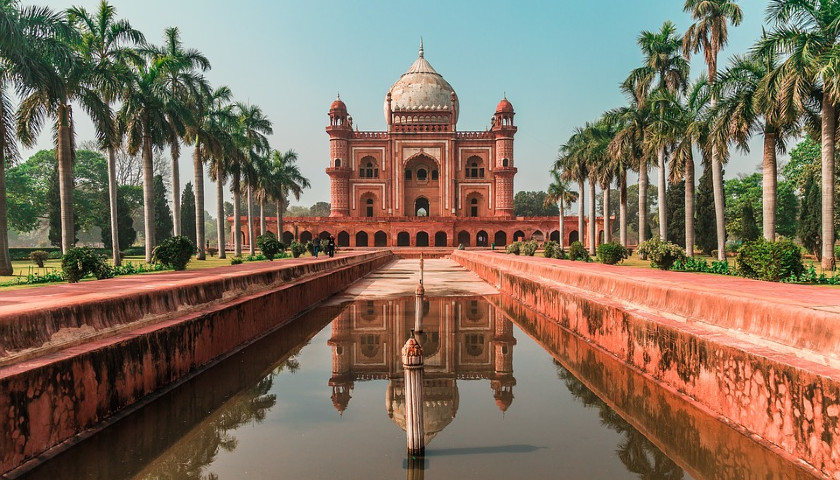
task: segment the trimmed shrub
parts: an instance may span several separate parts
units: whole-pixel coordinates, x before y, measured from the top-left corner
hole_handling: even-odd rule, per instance
[[[186,266],[189,262],[196,249],[195,245],[187,236],[174,236],[166,239],[159,244],[153,251],[153,261],[178,271],[185,270]]]
[[[271,261],[286,248],[280,241],[279,242],[273,233],[267,232],[266,234],[258,236],[256,243],[258,247],[266,258]]]
[[[588,252],[582,243],[577,241],[571,243],[568,256],[571,261],[581,260],[586,262],[590,262],[590,257]]]
[[[774,242],[769,242],[761,238],[757,240],[743,243],[736,257],[736,267],[739,274],[744,277],[777,282],[783,279],[800,277],[806,271],[802,262],[802,255],[801,248],[789,240],[784,239]]]
[[[683,248],[670,242],[663,242],[657,238],[653,238],[640,244],[637,251],[640,257],[650,260],[650,266],[658,268],[662,270],[668,270],[677,262],[685,262],[685,252]]]
[[[41,250],[37,250],[29,253],[29,259],[33,261],[39,268],[44,268],[44,263],[49,257],[49,253],[45,251]]]
[[[519,255],[520,255],[522,246],[521,242],[517,241],[506,246],[506,253],[510,254]]]
[[[538,242],[534,240],[527,241],[522,244],[521,251],[522,255],[529,256],[533,256],[538,248]]]
[[[619,243],[611,242],[613,243],[606,243],[600,244],[597,248],[597,256],[600,261],[605,264],[612,265],[622,262],[622,261],[630,256],[629,250]]]
[[[232,265],[238,265],[243,263],[243,258],[240,256],[235,256],[231,258],[230,263]]]
[[[69,250],[62,258],[62,269],[67,280],[71,283],[76,283],[89,274],[94,274],[98,278],[109,278],[113,276],[113,270],[108,266],[106,258],[98,253],[93,249],[89,247],[76,247]]]
[[[545,258],[555,258],[554,256],[556,251],[559,247],[558,243],[554,241],[548,241],[543,244],[544,253],[543,254]]]
[[[293,241],[290,245],[290,250],[294,258],[297,258],[304,253],[307,249],[307,247],[299,242]]]
[[[314,255],[314,248],[315,244],[311,241],[307,241],[305,245],[304,244],[305,251],[309,253],[310,255]],[[320,242],[319,244],[319,250],[320,248]]]
[[[122,252],[122,256],[144,256],[145,254],[145,247],[141,246],[137,247],[132,247],[126,248],[124,252]]]

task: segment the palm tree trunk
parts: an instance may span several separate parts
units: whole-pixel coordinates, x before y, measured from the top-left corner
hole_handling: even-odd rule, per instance
[[[73,212],[73,194],[74,184],[70,127],[70,114],[68,105],[60,105],[58,112],[57,139],[57,156],[60,197],[60,213],[62,233],[62,253],[66,254],[68,250],[75,245],[75,228]]]
[[[640,159],[641,164],[639,170],[638,191],[639,189],[638,200],[639,205],[638,212],[638,245],[647,240],[646,235],[646,225],[648,213],[647,197],[648,177],[647,165],[645,159]]]
[[[233,192],[234,200],[233,205],[234,227],[232,235],[233,235],[234,245],[234,253],[236,257],[241,256],[242,252],[241,231],[241,209],[240,205],[241,201],[241,195],[240,178],[239,174],[235,172],[233,176]]]
[[[590,177],[589,184],[589,195],[590,199],[589,206],[589,251],[590,255],[595,255],[597,243],[596,234],[596,230],[595,203],[596,205],[595,182],[594,177]]]
[[[774,132],[765,131],[762,180],[763,198],[763,210],[762,214],[763,222],[763,236],[768,241],[775,241],[776,219],[777,185],[777,171],[776,142],[777,134]]]
[[[604,222],[603,220],[604,228],[604,243],[611,243],[611,231],[609,207],[610,203],[610,185],[608,184],[603,190],[603,208]]]
[[[275,202],[276,214],[277,234],[277,238],[282,241],[282,217],[280,209],[280,201],[278,198]]]
[[[627,212],[627,174],[626,169],[622,169],[619,180],[619,193],[620,197],[619,212],[619,230],[620,242],[622,246],[627,247],[627,220],[626,216]]]
[[[110,222],[112,245],[113,266],[118,266],[121,264],[119,239],[118,222],[117,193],[116,170],[116,154],[113,146],[109,146],[107,150],[108,160],[108,188],[109,194]]]
[[[694,256],[695,232],[694,226],[695,200],[695,168],[692,156],[688,154],[685,164],[685,190],[684,194],[685,206],[685,243],[686,254],[689,258]]]
[[[835,264],[833,247],[835,238],[834,219],[834,190],[835,168],[834,160],[835,154],[835,105],[827,96],[822,105],[821,158],[822,234],[822,258],[821,263],[824,270],[834,269]]]
[[[666,175],[665,152],[665,148],[661,147],[657,153],[658,167],[658,200],[659,222],[659,235],[662,242],[667,241],[667,222],[666,199]]]
[[[181,216],[180,193],[181,193],[179,177],[179,142],[176,140],[171,146],[171,178],[172,188],[173,210],[173,226],[174,236],[181,236]]]
[[[6,162],[4,145],[0,144],[0,275],[13,275],[13,269],[10,258],[9,250],[7,210],[5,168]],[[0,96],[0,143],[5,139],[4,132],[5,125],[3,123],[4,116],[2,98]]]
[[[712,164],[713,192],[715,208],[716,229],[718,249],[718,260],[721,261],[725,259],[725,241],[726,237],[725,224],[725,204],[723,187],[722,170],[722,165],[718,156],[716,147],[712,148]]]
[[[248,184],[247,191],[247,219],[248,223],[249,245],[249,254],[254,257],[255,254],[255,231],[253,215],[253,191],[252,187]]]
[[[143,159],[143,186],[144,208],[145,236],[145,261],[151,264],[153,250],[156,244],[155,233],[154,189],[154,176],[152,152],[152,140],[150,135],[146,134],[143,137],[142,155]],[[144,131],[148,131],[148,125],[145,125]]]
[[[584,244],[585,225],[584,204],[585,195],[584,184],[584,180],[579,180],[578,183],[579,188],[578,209],[579,213],[578,218],[578,241]]]
[[[259,208],[260,208],[259,212],[260,218],[260,235],[266,235],[266,228],[265,205],[265,200],[264,196],[261,196],[259,201],[260,203]]]
[[[226,259],[225,244],[225,229],[227,225],[224,213],[224,184],[220,175],[218,175],[216,184],[217,188],[217,229],[218,245],[219,259]]]
[[[564,205],[563,206],[564,200],[561,198],[558,205],[559,209],[558,242],[559,248],[564,249],[564,213],[563,209]]]
[[[197,250],[196,257],[197,260],[205,260],[205,233],[204,210],[204,176],[200,145],[197,141],[194,151],[195,191],[195,204],[196,226],[196,246]]]

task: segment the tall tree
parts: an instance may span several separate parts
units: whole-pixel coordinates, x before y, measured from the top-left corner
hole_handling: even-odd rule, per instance
[[[696,243],[702,252],[707,255],[711,255],[713,251],[717,248],[717,236],[715,232],[716,216],[714,200],[712,167],[710,163],[704,165],[703,173],[700,178],[698,184],[696,206],[696,218],[695,222],[696,232]]]
[[[564,227],[564,217],[565,209],[571,207],[571,204],[577,200],[578,196],[577,192],[571,191],[569,187],[569,181],[563,178],[562,171],[552,168],[551,173],[552,181],[548,188],[544,203],[546,207],[550,204],[556,204],[558,208],[559,224],[559,245],[561,249],[564,248],[564,240],[565,236]]]
[[[236,110],[239,121],[238,132],[236,136],[241,154],[237,157],[238,161],[233,169],[234,207],[238,205],[241,199],[241,191],[243,184],[247,190],[248,199],[249,218],[251,217],[251,188],[256,182],[256,171],[254,167],[259,160],[260,156],[265,154],[269,149],[268,141],[266,135],[273,133],[270,120],[265,116],[260,107],[243,103],[236,103]],[[254,230],[253,221],[249,220],[249,235],[251,254],[254,255]],[[241,255],[241,245],[238,241],[239,230],[235,228],[237,232],[237,241],[235,245],[236,254]],[[236,211],[233,217],[237,217]]]
[[[181,227],[182,225],[181,235],[188,237],[194,244],[198,245],[196,238],[196,215],[194,210],[196,205],[195,196],[193,192],[192,183],[188,182],[185,186],[181,196],[181,203],[183,207],[181,211]]]
[[[817,260],[821,260],[823,253],[821,247],[822,242],[821,233],[821,204],[820,185],[817,179],[817,173],[807,175],[804,185],[804,194],[801,207],[797,233],[805,249],[816,256]]]
[[[128,79],[129,73],[127,62],[138,54],[128,46],[140,44],[145,41],[143,34],[132,27],[127,20],[117,20],[116,9],[104,0],[102,0],[96,12],[92,14],[80,7],[74,7],[68,10],[68,19],[81,33],[81,39],[78,45],[80,55],[92,66],[92,77],[94,88],[108,107],[107,115],[101,119],[108,124],[100,136],[102,143],[101,147],[106,150],[108,159],[108,190],[109,218],[110,238],[122,238],[118,232],[119,227],[116,170],[116,150],[122,142],[122,137],[116,128],[114,115],[110,108],[111,103],[119,99],[122,86]],[[111,241],[113,262],[115,266],[120,265],[120,244]]]
[[[155,213],[153,218],[154,222],[152,229],[155,238],[161,241],[172,236],[173,232],[173,223],[171,210],[166,200],[166,189],[162,175],[155,175],[153,181],[153,206]]]
[[[586,153],[586,141],[587,129],[591,126],[588,122],[585,127],[577,127],[572,135],[565,144],[561,145],[557,160],[555,160],[554,169],[563,171],[563,178],[577,183],[579,195],[578,202],[578,237],[582,243],[584,240],[585,226],[584,202],[585,204],[584,186],[589,174]],[[589,220],[594,222],[594,218]]]
[[[131,71],[130,80],[125,85],[122,98],[122,106],[118,115],[119,128],[126,133],[128,151],[132,156],[142,151],[143,188],[146,254],[145,258],[147,262],[151,262],[153,249],[157,244],[155,235],[154,182],[153,147],[164,146],[172,118],[185,118],[189,116],[188,107],[178,98],[172,96],[166,81],[169,59],[155,59],[145,58],[135,62]]]
[[[283,230],[283,214],[288,202],[288,195],[292,194],[297,201],[299,199],[303,189],[311,187],[308,179],[303,176],[297,164],[298,157],[296,152],[290,149],[283,153],[277,150],[273,150],[270,158],[275,170],[275,176],[277,183],[280,187],[279,196],[275,197],[278,222],[278,238],[282,238]]]
[[[684,11],[689,12],[695,22],[688,28],[683,38],[683,52],[686,58],[703,50],[706,65],[708,69],[708,81],[713,88],[717,77],[717,56],[728,40],[728,23],[738,27],[742,19],[742,13],[741,9],[734,0],[685,0]],[[717,149],[713,148],[711,155],[711,165],[713,180],[713,186],[718,252],[718,259],[723,261],[725,254],[725,246],[726,234],[725,229],[723,179],[722,163],[718,155]],[[713,95],[710,101],[713,109],[716,101]]]
[[[649,86],[637,87],[642,90],[659,90],[671,93],[684,92],[687,86],[687,79],[689,71],[688,62],[680,54],[682,43],[675,26],[672,22],[666,20],[658,32],[643,31],[638,38],[637,42],[644,56],[643,66],[634,70],[626,83]],[[658,186],[660,237],[663,241],[667,239],[667,219],[664,207],[666,191],[666,169],[665,156],[667,144],[657,144]],[[657,113],[660,117],[664,114],[661,105]]]
[[[835,188],[835,147],[837,140],[837,107],[840,102],[840,37],[837,26],[840,19],[840,3],[836,0],[773,0],[767,8],[767,19],[777,26],[761,43],[760,51],[779,51],[788,56],[775,72],[780,78],[779,83],[782,87],[777,100],[785,108],[792,108],[804,113],[819,108],[819,121],[810,116],[811,129],[820,132],[821,144],[821,264],[824,269],[834,268],[835,220],[834,216]]]
[[[178,27],[171,27],[164,30],[164,44],[158,47],[152,47],[149,51],[153,58],[160,59],[166,59],[168,65],[164,81],[167,85],[170,95],[187,103],[209,93],[206,81],[197,71],[206,71],[210,69],[210,62],[202,53],[194,49],[185,49],[180,38],[180,33]],[[180,144],[181,139],[184,135],[183,123],[177,114],[168,116],[167,142],[170,146],[172,176],[171,177],[173,197],[174,231],[175,235],[181,235],[181,206],[178,195],[180,191],[179,170]],[[196,192],[199,186],[196,182]],[[203,258],[201,249],[199,255]]]
[[[668,226],[669,240],[677,244],[688,245],[686,238],[687,229],[684,222],[688,216],[685,214],[686,206],[685,202],[687,198],[685,194],[685,190],[687,183],[684,179],[674,183],[670,183],[666,197],[666,203],[665,207],[668,211],[668,217],[670,220]],[[688,254],[689,249],[685,250]],[[693,251],[693,247],[689,250]]]

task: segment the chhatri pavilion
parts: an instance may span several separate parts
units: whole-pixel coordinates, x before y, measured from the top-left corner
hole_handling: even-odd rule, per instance
[[[517,164],[514,153],[514,137],[517,131],[514,107],[505,97],[497,104],[489,131],[462,131],[456,128],[460,110],[458,96],[452,86],[436,71],[425,57],[421,42],[418,58],[391,87],[384,98],[385,131],[360,131],[353,126],[353,120],[344,102],[339,97],[330,105],[327,132],[330,143],[330,159],[326,172],[330,178],[331,217],[285,217],[280,237],[287,245],[294,239],[304,242],[333,235],[339,247],[381,247],[410,246],[414,247],[501,246],[515,240],[535,238],[559,240],[558,217],[515,217],[513,208],[514,186]],[[576,216],[566,216],[564,226],[565,244],[581,239]],[[247,220],[243,218],[241,236],[243,245],[248,245]],[[277,219],[270,216],[267,228],[277,234]],[[597,219],[598,237],[602,235],[603,224]],[[538,168],[527,164],[523,168]]]

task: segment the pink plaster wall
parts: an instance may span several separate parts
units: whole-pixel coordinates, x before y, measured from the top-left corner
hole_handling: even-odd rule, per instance
[[[197,306],[191,311],[179,316],[4,367],[0,372],[0,472],[6,472],[84,431],[159,389],[179,380],[288,321],[301,311],[343,289],[352,282],[391,260],[391,252],[374,252],[289,267],[296,272],[291,281],[278,283],[225,278],[216,279],[219,285],[202,284],[202,290],[225,294],[228,282],[249,283],[244,294],[228,302],[219,302],[203,308]],[[156,293],[140,294],[123,299],[127,306],[114,310],[141,315],[143,311],[157,311],[174,307],[174,302],[194,297],[196,285],[189,283]],[[33,315],[29,320],[50,326],[33,329],[36,334],[55,326],[50,311],[42,310],[39,317]],[[94,314],[95,306],[79,305],[76,312],[87,312],[82,318],[95,324],[105,320]],[[133,316],[127,315],[114,321],[127,321]],[[276,272],[278,279],[287,274]],[[68,314],[56,318],[73,318]]]
[[[712,296],[699,279],[697,285],[691,285],[691,276],[665,281],[635,277],[630,268],[590,266],[581,263],[518,257],[510,255],[457,251],[452,258],[514,298],[609,353],[618,360],[633,367],[658,383],[681,393],[701,408],[720,416],[778,451],[804,461],[829,478],[840,478],[840,376],[836,370],[786,352],[784,348],[771,349],[734,329],[723,329],[716,326],[740,325],[751,328],[755,334],[767,333],[783,340],[779,335],[786,331],[788,345],[806,345],[811,348],[830,348],[836,338],[837,316],[833,317],[836,327],[829,325],[831,317],[822,312],[789,304],[774,310],[772,302],[748,296],[751,285],[745,286],[740,296]],[[816,324],[828,330],[816,335],[813,329]],[[680,316],[681,312],[691,312],[690,322]]]

